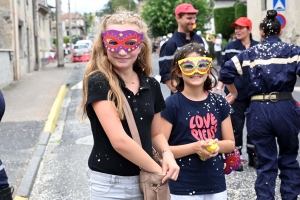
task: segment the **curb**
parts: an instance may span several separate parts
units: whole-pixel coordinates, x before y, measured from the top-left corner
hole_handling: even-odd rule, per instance
[[[13,200],[28,200],[29,197],[39,168],[40,164],[50,136],[54,131],[62,105],[67,89],[67,88],[66,84],[61,86],[57,96],[55,99],[48,116],[42,133],[37,144],[35,151],[30,161],[26,171],[19,186],[15,196]]]

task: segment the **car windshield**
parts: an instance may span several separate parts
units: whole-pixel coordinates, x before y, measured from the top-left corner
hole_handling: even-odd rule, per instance
[[[75,45],[74,49],[81,49],[88,48],[86,45]]]

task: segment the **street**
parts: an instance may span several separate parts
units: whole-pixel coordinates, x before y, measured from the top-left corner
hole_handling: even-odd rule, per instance
[[[81,82],[85,68],[85,63],[79,63],[77,64],[70,64],[71,69],[66,81],[68,88],[59,117],[55,131],[50,138],[41,162],[29,199],[32,200],[73,200],[78,199],[82,200],[89,199],[89,187],[88,176],[89,172],[88,163],[88,158],[92,148],[93,138],[92,140],[91,131],[88,120],[83,123],[79,122],[80,114],[76,115],[76,111],[80,105],[81,99]],[[228,196],[229,200],[254,200],[256,197],[254,189],[254,184],[256,173],[254,169],[245,164],[243,172],[233,172],[229,175],[226,175]],[[158,55],[153,55],[154,76],[158,74]],[[293,93],[295,99],[300,100],[300,83],[299,78],[295,90],[298,90]],[[29,128],[36,129],[42,129],[42,121],[35,124],[28,124]],[[169,90],[163,83],[161,86],[164,97],[169,96]],[[277,179],[276,195],[276,199],[280,200],[279,187],[280,182]],[[243,149],[243,159],[247,160],[245,150],[245,146]],[[15,179],[12,185],[20,184]],[[11,174],[15,173],[7,169]],[[23,176],[19,174],[20,179]],[[297,160],[300,161],[299,155]]]

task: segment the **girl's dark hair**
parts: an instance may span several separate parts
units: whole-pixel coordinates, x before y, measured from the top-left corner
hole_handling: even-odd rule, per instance
[[[279,35],[281,30],[281,25],[279,21],[276,17],[277,15],[277,11],[275,10],[268,10],[266,16],[261,22],[259,28],[264,32],[266,36],[271,35]]]
[[[175,88],[180,92],[183,91],[184,87],[184,82],[182,78],[177,75],[177,72],[181,70],[178,64],[178,61],[187,57],[185,56],[193,52],[194,52],[202,56],[210,57],[210,55],[209,54],[201,44],[193,42],[193,43],[188,44],[179,49],[175,54],[175,56],[172,62],[171,71],[170,77],[172,86],[174,87],[173,82],[175,80],[177,84]],[[217,74],[217,70],[212,65],[210,71],[209,70],[209,75],[204,83],[204,89],[207,90],[211,90],[213,86],[214,87],[215,87],[217,83],[217,79],[215,75],[216,74]],[[213,69],[216,73],[211,73]]]

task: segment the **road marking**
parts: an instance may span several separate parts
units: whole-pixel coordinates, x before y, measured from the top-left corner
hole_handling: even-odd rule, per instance
[[[300,92],[300,87],[298,86],[299,87],[294,87],[294,91],[299,92]]]
[[[28,200],[28,198],[25,198],[20,196],[16,196],[15,195],[14,200]]]
[[[94,136],[91,135],[87,136],[77,139],[75,143],[77,144],[84,145],[93,145],[94,143],[93,137]]]
[[[154,78],[159,82],[161,81],[161,76],[160,75],[156,75]]]
[[[66,91],[67,90],[65,85],[62,85],[54,102],[52,106],[43,130],[44,132],[48,132],[53,133],[56,126],[56,125],[63,101],[65,97]]]
[[[83,81],[78,82],[76,85],[75,84],[72,88],[71,86],[71,90],[80,89],[84,88],[83,87]]]

